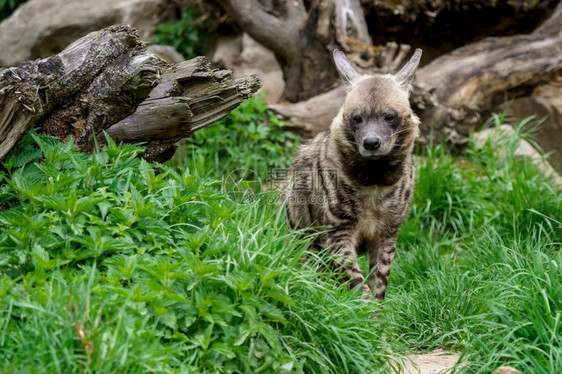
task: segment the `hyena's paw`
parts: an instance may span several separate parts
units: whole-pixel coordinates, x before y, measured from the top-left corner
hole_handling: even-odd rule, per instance
[[[360,289],[361,293],[361,300],[372,305],[376,304],[374,299],[372,290],[371,289],[368,285],[364,284],[365,285],[362,285]]]

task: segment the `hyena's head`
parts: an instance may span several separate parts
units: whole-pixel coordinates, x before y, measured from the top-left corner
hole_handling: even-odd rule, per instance
[[[410,84],[421,57],[421,50],[417,49],[408,63],[396,74],[363,75],[358,73],[344,53],[338,50],[334,50],[334,58],[337,69],[347,88],[347,96],[342,109],[342,120],[334,123],[338,128],[332,130],[344,135],[349,150],[367,159],[379,159],[385,156],[398,156],[398,153],[406,153],[411,150],[418,132],[419,120],[412,110],[409,104],[409,96]]]

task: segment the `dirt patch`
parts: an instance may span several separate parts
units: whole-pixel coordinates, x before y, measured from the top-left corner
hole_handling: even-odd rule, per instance
[[[407,374],[434,374],[447,372],[446,369],[452,368],[458,361],[460,356],[457,354],[451,354],[440,349],[438,350],[424,354],[409,355],[407,356],[412,362],[405,361],[405,369],[400,373]]]

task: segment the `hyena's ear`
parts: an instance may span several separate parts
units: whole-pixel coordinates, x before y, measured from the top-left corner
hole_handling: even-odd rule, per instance
[[[414,77],[415,70],[416,70],[419,64],[422,53],[421,49],[417,48],[411,58],[398,73],[394,74],[397,81],[406,92],[409,92],[411,88],[411,83]]]
[[[345,54],[337,49],[335,49],[333,53],[333,57],[335,62],[336,67],[339,73],[347,88],[350,88],[354,83],[361,75],[356,71],[351,62],[345,55]]]

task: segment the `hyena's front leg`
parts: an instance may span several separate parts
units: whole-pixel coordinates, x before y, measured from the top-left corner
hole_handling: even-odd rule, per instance
[[[396,237],[392,237],[384,239],[369,249],[369,255],[370,273],[368,281],[369,288],[375,291],[375,300],[380,301],[384,300],[387,286],[392,264],[394,258],[396,247]]]
[[[352,288],[359,286],[362,293],[363,298],[368,299],[372,298],[372,292],[368,285],[365,283],[365,279],[357,262],[357,256],[355,243],[349,239],[352,236],[339,232],[333,237],[328,239],[328,246],[330,249],[330,253],[336,256],[334,260],[336,269],[337,271],[345,274],[344,281],[348,281]]]

